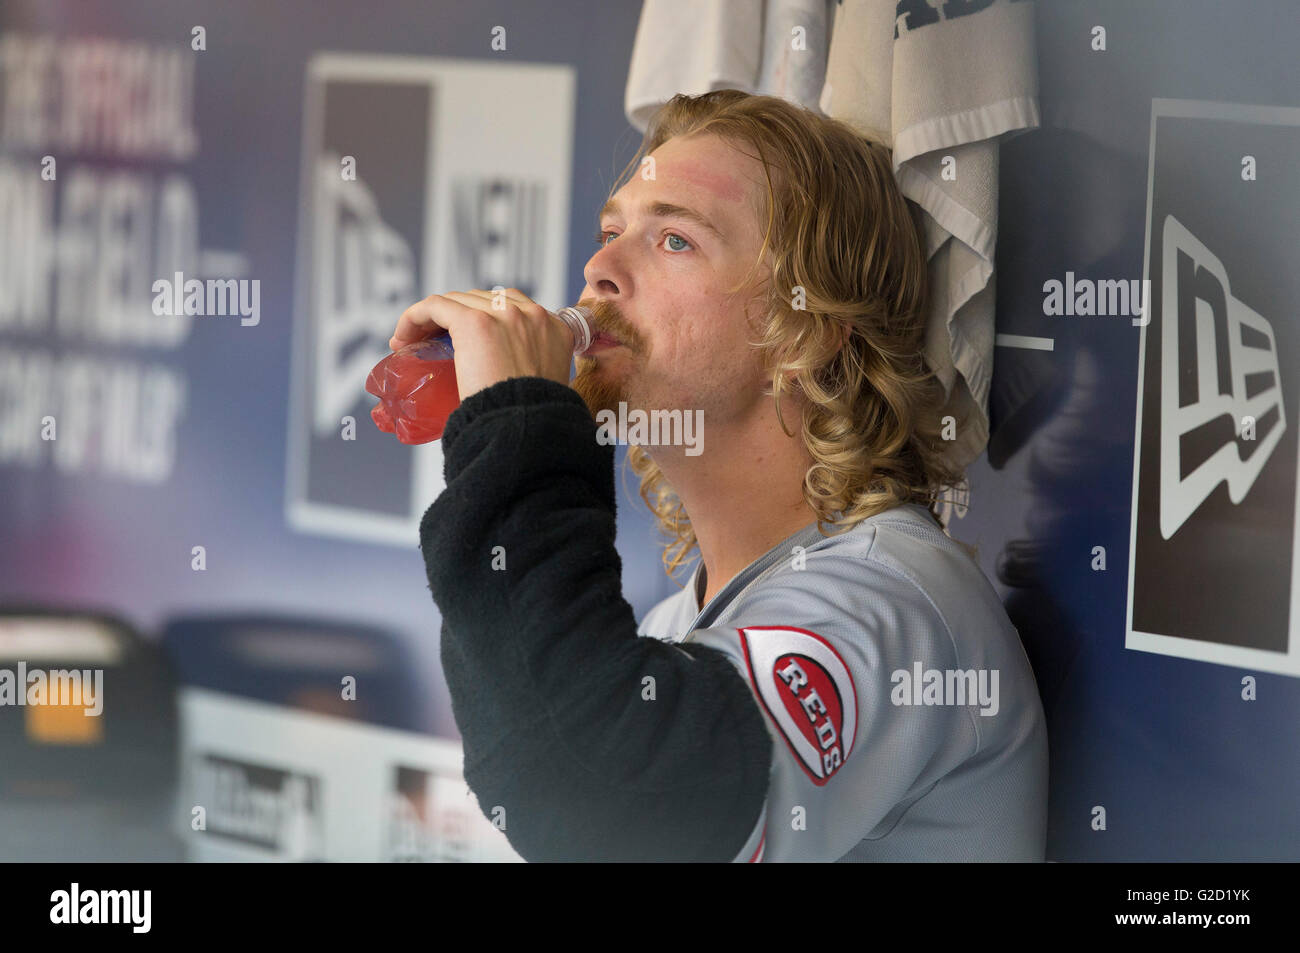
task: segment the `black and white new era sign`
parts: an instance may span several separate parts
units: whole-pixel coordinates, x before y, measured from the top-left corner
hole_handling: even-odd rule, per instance
[[[441,442],[409,447],[376,427],[369,415],[376,402],[364,389],[370,368],[389,353],[387,343],[404,308],[435,292],[512,286],[553,308],[565,302],[575,74],[571,66],[319,53],[307,65],[286,500],[287,522],[296,530],[406,546],[416,545],[421,515],[443,489]]]
[[[1300,675],[1300,566],[1297,561],[1297,474],[1296,402],[1300,389],[1300,274],[1292,259],[1300,241],[1300,190],[1294,172],[1300,165],[1300,110],[1157,99],[1153,102],[1145,273],[1151,288],[1141,333],[1126,647],[1243,667]]]

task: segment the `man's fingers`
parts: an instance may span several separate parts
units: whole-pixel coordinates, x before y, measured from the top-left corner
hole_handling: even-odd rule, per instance
[[[426,298],[410,306],[401,314],[389,343],[391,349],[396,350],[405,345],[424,339],[438,327],[432,319],[430,298]]]
[[[515,288],[509,288],[498,292],[479,289],[474,289],[463,292],[448,293],[448,297],[454,294],[467,297],[471,296],[487,304],[487,310],[499,313],[505,309],[499,306],[503,300],[520,308],[524,313],[529,314],[547,310]]]
[[[390,349],[395,351],[406,345],[420,341],[445,329],[454,336],[453,327],[473,313],[501,314],[505,309],[497,306],[504,300],[526,314],[537,314],[547,311],[517,289],[512,288],[497,292],[477,289],[461,292],[450,292],[440,295],[431,295],[407,308],[400,317],[393,335],[389,342]]]
[[[468,314],[480,310],[443,295],[431,295],[407,308],[400,317],[389,345],[392,350],[396,350],[408,344],[414,343],[436,334],[444,328],[450,333],[454,326]]]
[[[496,309],[492,308],[493,296],[489,293],[476,290],[459,292],[443,292],[442,297],[453,300],[479,311],[499,314],[504,309]]]

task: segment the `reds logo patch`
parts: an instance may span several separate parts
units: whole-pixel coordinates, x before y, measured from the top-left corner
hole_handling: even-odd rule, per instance
[[[791,627],[759,626],[738,629],[751,681],[769,717],[778,725],[788,746],[815,785],[824,785],[843,766],[851,751],[856,731],[857,705],[856,690],[847,666],[829,642],[811,631]]]

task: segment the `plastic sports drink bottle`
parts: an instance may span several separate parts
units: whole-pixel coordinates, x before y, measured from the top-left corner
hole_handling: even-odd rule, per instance
[[[454,353],[450,337],[444,333],[403,347],[381,360],[370,372],[365,387],[366,391],[380,400],[370,413],[379,430],[395,434],[402,443],[412,445],[427,443],[441,438],[447,420],[460,403],[453,359]],[[575,355],[584,353],[593,341],[589,322],[592,314],[585,306],[565,307],[552,314],[567,326],[573,335]]]

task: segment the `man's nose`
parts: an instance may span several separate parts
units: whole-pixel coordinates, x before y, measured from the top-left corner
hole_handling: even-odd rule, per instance
[[[608,245],[599,249],[588,261],[584,269],[584,274],[587,284],[583,294],[608,298],[616,301],[628,294],[630,290],[630,279],[617,254]]]

